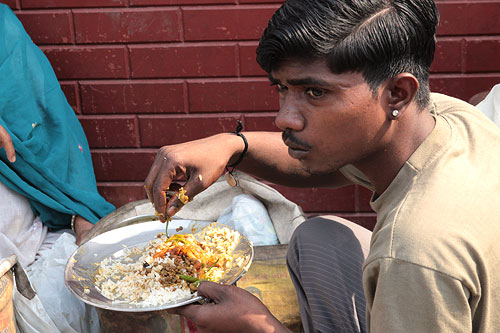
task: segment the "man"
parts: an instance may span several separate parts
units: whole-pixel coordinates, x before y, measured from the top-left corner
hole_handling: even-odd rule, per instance
[[[258,47],[257,60],[279,92],[280,109],[275,121],[284,133],[244,132],[249,147],[237,168],[277,183],[289,185],[335,187],[357,183],[374,190],[371,205],[377,214],[377,223],[372,233],[334,216],[317,218],[305,222],[297,228],[289,244],[287,264],[298,295],[304,331],[442,332],[469,331],[491,332],[500,327],[500,241],[500,130],[476,109],[468,104],[446,96],[430,93],[428,83],[429,69],[433,59],[438,13],[433,0],[288,0],[272,17]],[[236,162],[246,149],[241,137],[226,133],[187,143],[161,148],[145,182],[148,193],[158,212],[172,216],[182,205],[176,197],[167,200],[164,192],[175,179],[186,177],[185,188],[190,199],[208,186],[224,172],[225,166]],[[258,300],[239,288],[205,282],[200,284],[199,293],[213,300],[212,304],[187,306],[174,311],[193,320],[201,332],[244,331],[282,331],[286,330]]]

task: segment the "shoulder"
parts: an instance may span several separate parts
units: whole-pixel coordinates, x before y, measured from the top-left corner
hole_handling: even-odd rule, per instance
[[[438,93],[431,93],[430,104],[430,109],[432,113],[440,114],[462,110],[473,111],[473,112],[478,111],[476,107],[462,100],[446,95]]]
[[[437,116],[445,119],[454,127],[467,129],[467,134],[470,130],[479,129],[486,129],[500,135],[500,129],[495,125],[493,121],[489,118],[475,106],[456,98],[437,93],[432,93],[429,108],[431,113]]]

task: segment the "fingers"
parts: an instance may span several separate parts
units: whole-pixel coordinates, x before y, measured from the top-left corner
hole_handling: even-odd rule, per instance
[[[7,131],[1,126],[0,127],[0,147],[2,147],[5,149],[8,160],[13,164],[16,160],[15,150],[11,140],[11,138]]]
[[[195,196],[216,180],[220,175],[219,169],[224,167],[224,165],[220,166],[207,162],[207,158],[211,158],[212,156],[205,146],[199,147],[200,142],[197,141],[189,143],[162,147],[159,151],[145,181],[145,189],[149,200],[152,202],[162,221],[167,217],[175,215],[187,202],[192,200]],[[183,190],[179,192],[172,181],[185,178],[186,182],[183,186]],[[206,170],[206,180],[201,173],[200,170]]]
[[[171,197],[167,204],[167,215],[172,216],[176,214],[186,203],[192,200],[199,193],[204,189],[203,177],[198,173],[189,173],[188,177],[186,182],[182,188],[184,192],[180,193]],[[170,191],[177,191],[180,189],[173,186],[178,184],[174,183],[173,182],[170,187]]]
[[[171,309],[167,309],[168,313],[173,314],[181,315],[190,319],[193,319],[193,317],[196,317],[202,306],[203,305],[195,304],[190,304],[192,305],[188,305]]]
[[[160,151],[159,151],[156,156],[154,161],[146,178],[144,183],[144,187],[146,191],[147,196],[151,203],[154,204],[153,195],[153,189],[156,178],[162,165],[161,161],[163,160],[163,156]]]
[[[151,201],[156,211],[161,214],[160,219],[165,222],[165,210],[167,198],[165,191],[168,189],[175,173],[175,172],[167,162],[167,159],[163,152],[163,149],[160,149],[156,156],[155,160],[145,181],[144,185],[148,199]]]

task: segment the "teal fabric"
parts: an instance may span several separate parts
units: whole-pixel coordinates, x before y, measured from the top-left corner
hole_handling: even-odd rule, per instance
[[[8,6],[0,4],[0,123],[10,135],[16,152],[16,160],[13,164],[8,161],[4,149],[0,149],[0,181],[13,190],[28,198],[35,215],[39,215],[44,224],[55,230],[69,227],[72,214],[79,215],[94,223],[115,208],[97,193],[96,182],[89,147],[83,130],[73,110],[67,101],[49,62],[41,50],[33,43],[20,22]]]

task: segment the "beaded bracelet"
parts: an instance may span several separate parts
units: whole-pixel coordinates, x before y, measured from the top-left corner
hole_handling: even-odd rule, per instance
[[[76,215],[72,215],[71,220],[71,229],[76,235],[75,224]]]

